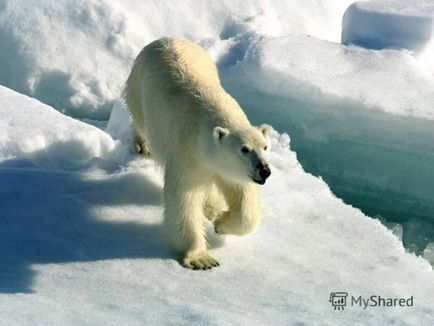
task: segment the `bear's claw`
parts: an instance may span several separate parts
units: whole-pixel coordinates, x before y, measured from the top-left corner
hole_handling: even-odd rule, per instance
[[[210,269],[214,267],[220,266],[219,265],[218,261],[211,256],[206,252],[195,252],[191,253],[188,253],[184,259],[183,262],[183,266],[190,269],[197,270],[205,270]]]

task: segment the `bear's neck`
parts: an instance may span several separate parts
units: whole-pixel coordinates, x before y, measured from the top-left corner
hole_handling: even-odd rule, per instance
[[[209,102],[212,106],[209,111],[212,124],[230,129],[238,129],[250,126],[250,123],[247,117],[235,99],[233,98],[222,89],[222,92],[219,92],[213,96],[213,100]]]

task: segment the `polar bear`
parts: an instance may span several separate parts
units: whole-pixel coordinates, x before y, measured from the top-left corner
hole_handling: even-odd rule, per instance
[[[236,101],[222,88],[216,67],[205,51],[199,46],[185,39],[163,38],[146,45],[137,57],[126,83],[124,95],[128,110],[133,120],[134,137],[138,149],[145,154],[150,154],[164,170],[164,227],[168,230],[173,247],[183,254],[183,266],[193,269],[209,269],[220,264],[208,253],[204,229],[204,219],[213,220],[215,231],[219,234],[243,235],[258,227],[261,215],[257,184],[263,184],[271,174],[268,157],[268,138],[269,126],[253,127]]]

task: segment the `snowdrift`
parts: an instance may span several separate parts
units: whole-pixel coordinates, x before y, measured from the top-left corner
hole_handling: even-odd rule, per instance
[[[32,164],[47,166],[54,168],[67,166],[71,168],[84,163],[95,157],[100,157],[114,150],[115,144],[109,136],[97,128],[82,128],[83,124],[76,120],[53,110],[34,99],[23,96],[17,102],[17,94],[0,85],[0,97],[1,101],[0,112],[0,161],[5,162],[16,159],[25,159],[30,156]]]
[[[2,0],[0,6],[0,84],[37,98],[71,115],[90,118],[107,119],[113,102],[118,96],[134,59],[142,47],[155,39],[165,36],[180,36],[189,38],[208,47],[215,47],[216,55],[234,45],[228,40],[239,34],[245,35],[251,25],[258,34],[281,36],[290,33],[306,33],[325,39],[339,41],[343,12],[354,0],[324,0],[320,2],[314,0],[278,1],[255,0],[241,1],[210,1],[179,0],[167,2],[132,0],[121,1],[103,0],[50,0],[35,2],[24,0]],[[239,51],[239,47],[235,47],[234,51]]]
[[[256,42],[251,42],[242,61],[223,71],[223,76],[227,78],[237,78],[236,82],[272,94],[308,101],[315,104],[343,104],[358,105],[359,109],[368,109],[386,112],[396,115],[434,120],[432,105],[434,101],[434,75],[408,53],[394,50],[374,51],[356,47],[350,47],[306,36],[289,35],[281,38],[262,38]]]
[[[400,51],[368,51],[354,47],[341,46],[334,42],[340,42],[342,17],[345,10],[353,1],[324,0],[320,1],[279,1],[271,3],[267,1],[202,1],[200,5],[193,1],[171,1],[170,3],[130,0],[121,3],[108,0],[78,2],[70,0],[35,2],[3,0],[0,16],[0,84],[32,96],[71,116],[107,120],[114,101],[119,95],[134,59],[144,45],[162,36],[188,37],[206,47],[222,70],[243,61],[252,59],[252,53],[256,53],[267,61],[259,67],[269,76],[285,71],[291,80],[280,87],[281,78],[268,78],[275,92],[327,101],[346,101],[400,115],[433,119],[432,106],[434,77],[425,64],[408,53]],[[343,43],[363,45],[356,40],[377,37],[388,47],[397,47],[392,43],[412,39],[428,52],[432,31],[428,26],[432,20],[432,6],[425,0],[414,2],[378,0],[354,3],[348,10],[343,23]],[[406,18],[416,20],[411,29],[406,28]],[[370,26],[363,30],[370,35],[362,35],[359,26]],[[258,70],[254,64],[245,63],[246,68]],[[402,44],[403,48],[414,49],[410,44]],[[377,24],[371,23],[370,16],[375,17]],[[396,20],[389,25],[389,16]],[[411,33],[404,37],[400,33]],[[368,48],[379,48],[368,44]]]
[[[337,199],[322,180],[304,172],[289,144],[289,136],[273,132],[271,155],[273,174],[265,186],[261,188],[264,213],[263,223],[256,233],[242,238],[217,236],[208,230],[212,253],[222,261],[222,267],[205,272],[185,270],[168,253],[160,233],[162,209],[160,197],[161,177],[150,161],[127,153],[122,138],[129,119],[120,105],[115,106],[109,126],[117,141],[102,130],[64,116],[44,104],[1,87],[0,105],[3,127],[1,136],[2,152],[9,153],[0,159],[1,224],[0,233],[0,312],[3,324],[12,325],[33,323],[47,325],[64,324],[144,324],[155,323],[232,324],[343,323],[383,324],[388,323],[429,324],[433,322],[432,294],[434,290],[434,275],[430,265],[423,259],[406,253],[397,238],[379,222]],[[331,291],[347,291],[351,295],[403,297],[414,297],[414,307],[376,308],[347,307],[344,312],[333,310],[328,300]],[[78,162],[72,159],[80,152]]]
[[[347,9],[343,18],[342,31],[342,44],[355,44],[367,48],[373,49],[396,48],[407,49],[419,53],[426,51],[430,52],[431,56],[434,55],[432,45],[434,41],[434,5],[432,1],[428,0],[416,0],[412,1],[400,0],[376,0],[367,2],[363,1],[354,3]]]

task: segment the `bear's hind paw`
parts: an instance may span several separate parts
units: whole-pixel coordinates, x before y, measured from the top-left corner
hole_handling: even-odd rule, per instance
[[[213,268],[211,267],[215,267],[219,266],[219,264],[217,260],[210,255],[205,251],[196,251],[192,252],[188,252],[185,257],[183,261],[183,266],[190,269],[197,270],[205,270]]]
[[[135,144],[136,150],[139,154],[141,154],[147,157],[151,156],[150,155],[150,151],[149,148],[146,143],[142,142],[143,143],[137,143]]]
[[[134,139],[133,143],[134,149],[135,152],[143,155],[147,157],[151,156],[150,155],[150,150],[148,145],[144,138],[139,135],[140,134],[135,133],[134,135]]]

